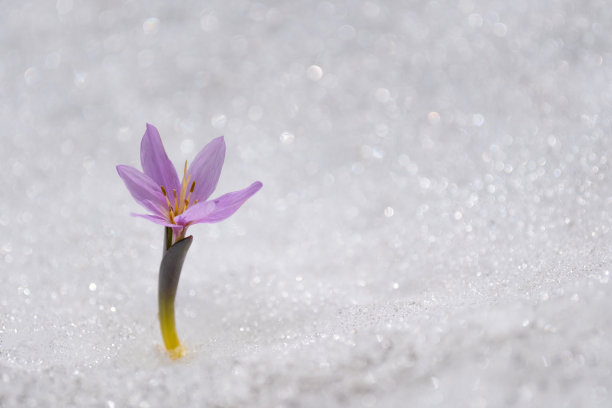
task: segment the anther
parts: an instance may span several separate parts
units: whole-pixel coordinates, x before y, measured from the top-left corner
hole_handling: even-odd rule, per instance
[[[161,187],[161,190],[166,200],[166,202],[168,206],[168,208],[170,208],[172,207],[170,202],[167,196],[167,193],[164,187],[163,186],[159,186]]]
[[[192,193],[193,193],[195,186],[195,181],[193,181],[190,188],[189,193],[186,198],[187,200],[187,202],[190,198]]]

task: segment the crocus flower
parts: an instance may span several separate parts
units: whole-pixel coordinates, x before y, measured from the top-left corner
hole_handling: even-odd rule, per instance
[[[148,214],[132,214],[173,229],[173,243],[184,237],[188,227],[195,224],[219,222],[231,216],[242,204],[263,186],[258,180],[245,189],[225,194],[213,200],[208,199],[216,188],[224,161],[226,148],[223,136],[214,139],[198,153],[190,166],[185,162],[182,180],[179,181],[176,170],[166,154],[158,130],[149,123],[141,142],[140,157],[144,173],[128,165],[117,165],[117,171],[134,199],[150,213]]]
[[[179,279],[184,261],[193,239],[191,236],[185,238],[186,229],[193,224],[219,222],[231,216],[242,204],[263,186],[258,180],[245,189],[225,194],[215,199],[209,200],[210,196],[216,188],[225,156],[225,143],[223,137],[216,138],[209,143],[198,153],[190,167],[185,161],[182,180],[179,181],[176,171],[166,154],[158,130],[148,123],[147,128],[142,140],[140,153],[143,172],[126,165],[117,165],[117,171],[134,199],[147,210],[149,214],[132,214],[152,221],[165,227],[164,246],[164,254],[160,265],[158,293],[160,326],[164,344],[171,358],[176,359],[181,357],[185,351],[178,338],[175,325],[174,303]]]

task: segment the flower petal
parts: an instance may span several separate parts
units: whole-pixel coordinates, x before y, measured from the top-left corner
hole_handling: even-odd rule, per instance
[[[199,222],[197,221],[206,217],[213,212],[216,206],[213,201],[207,201],[205,202],[200,202],[191,207],[186,211],[175,218],[176,223],[182,225],[190,225]]]
[[[165,200],[158,185],[147,175],[130,166],[122,165],[116,166],[117,171],[133,198],[142,206],[153,213],[160,216],[164,215]]]
[[[157,224],[163,225],[169,227],[178,227],[177,225],[173,224],[168,220],[164,217],[159,216],[157,215],[143,214],[131,213],[132,216],[144,218]]]
[[[205,202],[216,188],[224,161],[226,148],[223,136],[214,139],[205,146],[197,155],[187,171],[187,175],[191,175],[191,180],[195,181],[195,188],[192,194],[192,201],[198,200],[201,202]]]
[[[173,189],[179,190],[179,180],[175,169],[172,163],[169,159],[165,151],[158,131],[153,125],[147,124],[145,133],[141,142],[141,163],[144,173],[150,177],[157,184],[157,188],[163,185],[170,195]]]
[[[258,181],[252,184],[248,187],[244,189],[226,194],[212,201],[215,203],[215,208],[211,213],[200,219],[195,220],[191,223],[213,223],[221,221],[233,215],[241,206],[245,201],[261,189],[262,183]]]

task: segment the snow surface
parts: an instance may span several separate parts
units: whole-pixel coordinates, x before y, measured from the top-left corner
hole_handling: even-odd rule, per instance
[[[295,1],[99,1],[1,1],[0,144],[0,407],[603,407],[612,404],[611,176],[612,122],[612,10],[606,1]],[[227,157],[217,194],[233,191],[260,179],[265,186],[234,217],[220,224],[196,226],[177,295],[178,331],[190,354],[176,363],[163,354],[156,315],[157,272],[161,256],[162,228],[128,214],[139,210],[115,172],[116,163],[139,165],[139,142],[147,121],[158,126],[170,156],[179,167],[215,136],[226,135]]]

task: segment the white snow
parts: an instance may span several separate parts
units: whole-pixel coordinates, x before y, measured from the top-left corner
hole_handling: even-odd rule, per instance
[[[612,404],[611,176],[609,159],[612,148],[612,9],[603,1],[306,1],[58,1],[1,2],[0,142],[0,407],[602,407]],[[212,138],[224,133],[228,152],[216,196],[261,180],[265,187],[224,223],[192,227],[193,240],[176,296],[178,331],[190,354],[176,363],[163,354],[156,314],[157,273],[161,256],[163,228],[128,214],[140,210],[115,172],[115,164],[139,165],[139,143],[147,121],[158,126],[170,157],[179,168]]]

